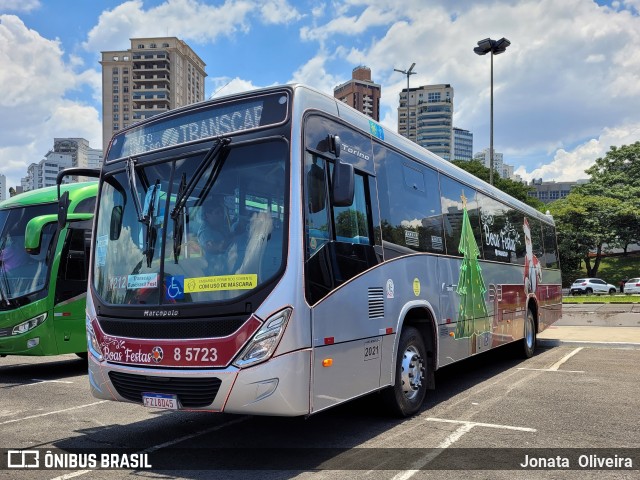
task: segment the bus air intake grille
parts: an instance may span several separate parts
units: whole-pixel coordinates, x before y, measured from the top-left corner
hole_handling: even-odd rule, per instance
[[[188,408],[197,408],[209,406],[213,403],[221,384],[221,378],[201,378],[156,377],[111,371],[109,376],[117,392],[126,399],[138,403],[142,403],[142,392],[173,394],[177,396],[181,406]]]
[[[372,287],[368,289],[368,292],[369,318],[384,318],[384,297],[383,288],[379,287]]]
[[[238,330],[247,320],[248,316],[200,320],[196,319],[176,320],[178,319],[162,320],[134,320],[130,319],[124,320],[100,317],[99,322],[100,326],[106,334],[120,337],[154,339],[193,339],[226,337]]]

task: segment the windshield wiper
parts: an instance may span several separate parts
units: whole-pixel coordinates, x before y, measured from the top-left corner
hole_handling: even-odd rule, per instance
[[[138,216],[138,221],[142,223],[146,223],[146,220],[143,216],[142,211],[142,207],[138,195],[138,191],[136,181],[135,160],[133,157],[129,156],[126,163],[126,170],[131,196],[132,196],[137,216]]]
[[[177,265],[181,251],[181,246],[184,229],[184,205],[173,219],[173,247],[174,261]],[[184,194],[186,187],[186,173],[183,172],[177,194],[177,198],[187,198]]]
[[[157,234],[157,230],[154,224],[155,224],[154,215],[156,195],[160,185],[160,180],[157,179],[150,197],[148,208],[146,210],[146,216],[141,216],[141,221],[146,223],[147,227],[146,232],[146,239],[145,252],[147,263],[147,267],[151,268],[151,265],[154,253]]]
[[[202,160],[182,193],[179,192],[173,209],[171,212],[171,218],[175,220],[181,213],[187,200],[211,163],[215,160],[231,141],[229,138],[221,137],[213,145]]]

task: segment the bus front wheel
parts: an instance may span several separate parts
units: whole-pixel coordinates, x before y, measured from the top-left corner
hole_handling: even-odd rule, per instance
[[[412,415],[419,411],[425,398],[427,387],[425,373],[427,367],[426,352],[424,341],[419,331],[411,326],[403,328],[400,338],[396,364],[395,384],[384,392],[388,404],[393,412],[403,417]]]

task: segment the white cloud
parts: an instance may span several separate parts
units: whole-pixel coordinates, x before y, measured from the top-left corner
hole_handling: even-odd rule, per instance
[[[255,85],[250,81],[241,79],[237,77],[233,78],[227,77],[215,77],[206,80],[214,85],[212,88],[213,92],[209,98],[218,98],[220,97],[252,90],[261,87]]]
[[[86,138],[94,148],[101,148],[101,126],[96,108],[64,100],[64,96],[69,92],[81,87],[88,82],[95,83],[95,71],[77,72],[63,61],[63,52],[58,42],[43,38],[36,32],[27,28],[19,17],[8,15],[0,15],[0,92],[0,158],[1,172],[6,175],[8,186],[18,185],[21,177],[25,176],[28,165],[39,162],[53,146],[53,138],[69,136]]]
[[[260,8],[261,15],[263,22],[270,24],[286,24],[299,19],[302,18],[302,14],[294,7],[287,2],[287,0],[274,0],[265,2]]]
[[[329,58],[324,52],[320,52],[295,71],[290,81],[293,83],[302,83],[313,87],[321,91],[332,93],[334,87],[340,83],[340,77],[332,74],[327,70],[326,65]]]
[[[566,181],[573,181],[588,178],[584,171],[592,166],[597,158],[605,157],[611,146],[620,146],[634,143],[640,140],[640,123],[635,123],[613,128],[605,128],[600,136],[589,140],[568,151],[564,149],[558,149],[552,162],[535,169],[531,172],[526,172],[522,166],[515,173],[527,180],[538,178],[545,180]]]
[[[637,118],[640,104],[640,18],[637,13],[640,0],[629,0],[614,8],[598,5],[590,0],[564,0],[478,1],[472,3],[446,0],[426,2],[417,0],[386,10],[378,28],[376,22],[369,23],[367,35],[379,37],[366,42],[352,42],[348,40],[350,33],[362,31],[355,23],[351,32],[342,32],[349,19],[362,18],[356,10],[380,8],[389,2],[352,0],[342,17],[303,31],[305,38],[316,38],[326,51],[332,51],[352,66],[363,64],[372,69],[372,80],[382,85],[381,113],[384,126],[396,129],[399,92],[406,87],[406,78],[392,68],[405,69],[415,61],[417,74],[410,77],[410,87],[429,84],[448,83],[454,87],[454,126],[471,130],[474,135],[474,152],[489,146],[490,56],[479,57],[472,52],[479,39],[507,37],[512,43],[505,53],[494,58],[494,143],[496,150],[505,154],[505,162],[530,171],[537,167],[536,160],[557,154],[565,160],[555,164],[558,176],[573,177],[580,174],[571,170],[571,163],[565,154],[573,145],[585,143],[583,154],[588,153],[588,139],[606,135],[627,119]],[[333,45],[350,42],[351,48]]]
[[[88,51],[103,51],[130,48],[129,38],[137,38],[175,36],[187,42],[214,42],[219,36],[231,36],[238,32],[246,33],[250,30],[249,15],[258,9],[252,1],[244,0],[227,0],[222,4],[215,6],[196,0],[168,0],[154,7],[145,8],[142,0],[130,0],[102,13],[96,26],[92,28],[84,45]],[[266,4],[259,2],[270,15],[287,6],[286,2],[276,0]]]
[[[0,0],[0,11],[9,12],[9,11],[18,12],[29,12],[38,9],[41,5],[39,0]]]

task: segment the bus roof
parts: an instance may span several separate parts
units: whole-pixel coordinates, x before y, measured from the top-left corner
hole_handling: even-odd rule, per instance
[[[274,86],[238,93],[231,94],[185,106],[154,116],[131,125],[117,134],[134,129],[146,124],[161,121],[195,108],[205,108],[210,105],[242,98],[248,95],[262,95],[277,91],[287,90],[293,93],[293,109],[299,112],[304,112],[308,110],[317,109],[342,119],[365,133],[369,134],[375,140],[397,149],[415,160],[420,162],[475,189],[484,194],[499,200],[530,215],[546,223],[554,224],[553,218],[543,213],[515,198],[431,152],[423,147],[396,132],[385,127],[376,121],[341,101],[312,87],[302,84],[287,84]]]
[[[52,186],[24,192],[14,196],[4,201],[0,202],[0,210],[34,205],[46,203],[57,202],[57,186]],[[98,181],[87,182],[71,183],[61,185],[61,193],[68,191],[72,202],[92,196],[96,196],[98,189]]]

